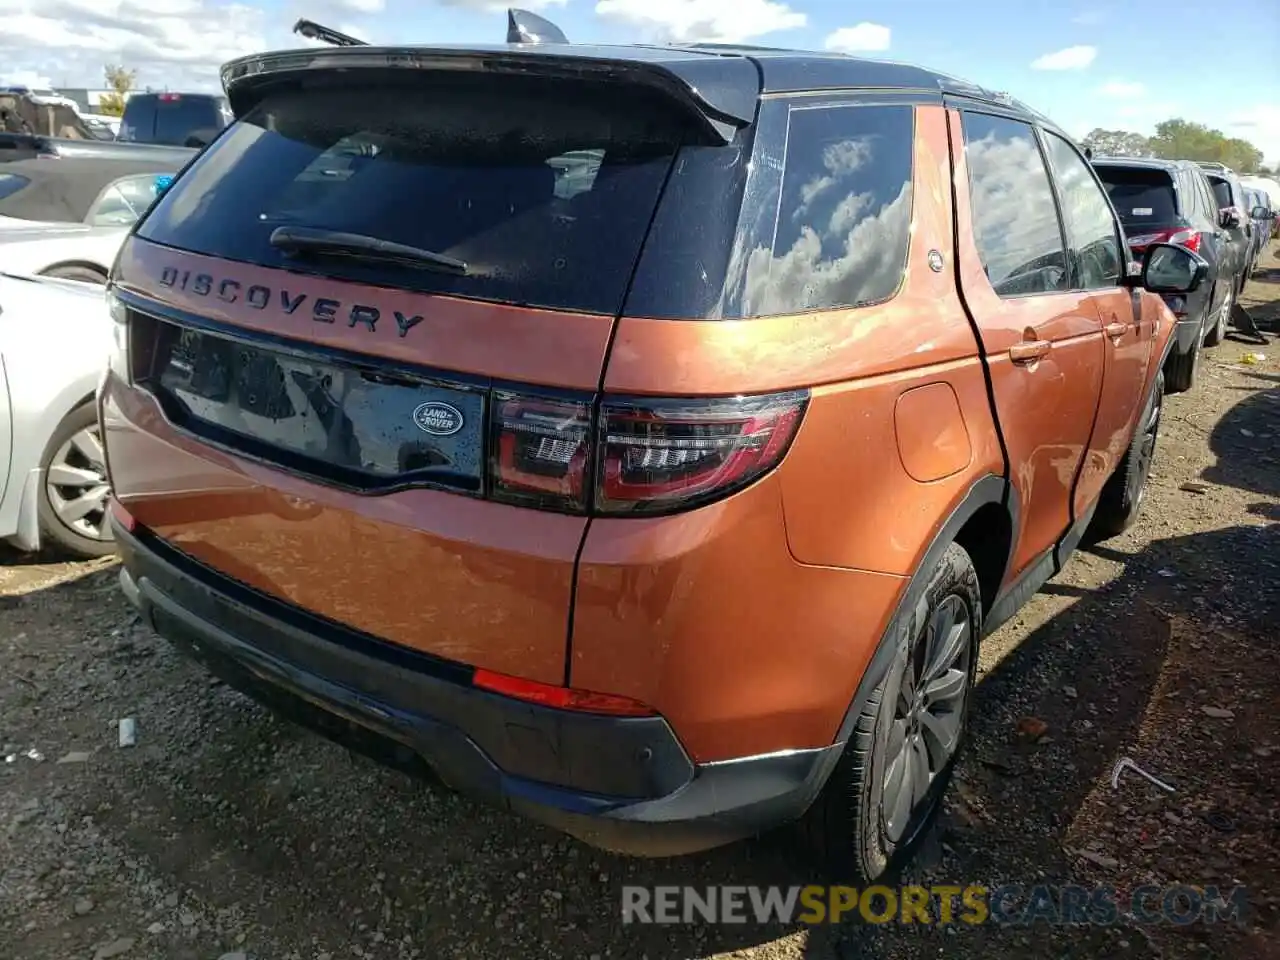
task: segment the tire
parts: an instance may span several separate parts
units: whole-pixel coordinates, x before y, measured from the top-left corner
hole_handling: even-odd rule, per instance
[[[101,285],[107,282],[107,275],[94,267],[77,265],[53,266],[40,275],[55,278],[71,280]]]
[[[932,822],[964,738],[971,701],[983,611],[977,573],[967,552],[953,543],[928,575],[927,586],[913,607],[895,618],[885,642],[895,645],[891,663],[856,720],[855,728],[834,770],[800,825],[809,846],[835,877],[860,885],[871,883],[903,860]],[[905,797],[901,790],[890,787],[909,755],[924,761],[928,776],[903,804],[894,804],[894,796]],[[917,695],[919,677],[927,674],[932,653],[937,674],[946,680],[950,695],[921,710]],[[940,631],[953,639],[942,657],[931,644]],[[948,621],[956,631],[938,628]],[[946,743],[938,733],[950,730]]]
[[[1143,409],[1142,417],[1129,446],[1116,469],[1103,488],[1090,529],[1091,539],[1095,541],[1109,538],[1124,532],[1136,521],[1144,501],[1157,441],[1164,403],[1164,375],[1162,371],[1157,376],[1152,392]]]
[[[38,516],[42,544],[61,552],[82,558],[105,556],[114,552],[114,544],[106,518],[107,488],[105,465],[102,460],[95,404],[90,401],[78,407],[65,417],[54,431],[41,459],[41,479],[38,496]],[[93,500],[93,508],[77,517],[80,507]],[[57,483],[64,478],[68,483]]]
[[[1173,352],[1164,367],[1166,392],[1173,394],[1187,392],[1194,386],[1199,364],[1201,348],[1201,338],[1197,336],[1188,352],[1184,353]]]
[[[1234,303],[1234,288],[1230,286],[1224,300],[1214,320],[1214,325],[1204,337],[1204,346],[1212,348],[1218,345],[1225,336],[1230,317],[1231,309]]]

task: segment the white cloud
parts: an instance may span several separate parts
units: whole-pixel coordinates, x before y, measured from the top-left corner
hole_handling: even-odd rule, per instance
[[[850,53],[862,51],[884,51],[890,47],[891,31],[889,27],[869,22],[861,22],[854,26],[840,28],[828,36],[825,41],[826,50]]]
[[[1089,67],[1096,58],[1097,50],[1094,46],[1080,45],[1066,48],[1052,53],[1046,54],[1033,61],[1031,65],[1032,69],[1053,71],[1080,70]]]
[[[599,0],[594,10],[602,17],[636,26],[659,41],[680,42],[742,42],[771,33],[806,26],[807,16],[776,0]]]
[[[154,85],[193,90],[217,88],[217,68],[226,60],[265,48],[265,16],[261,9],[241,3],[211,0],[0,0],[0,58],[6,77],[30,73],[51,79],[58,85],[97,87],[103,86],[103,64],[116,63],[137,71],[138,86]]]
[[[1250,142],[1263,151],[1266,164],[1273,168],[1280,167],[1280,102],[1254,105],[1234,112],[1223,127],[1223,132],[1228,136],[1241,138]]]
[[[500,12],[505,13],[513,4],[508,0],[436,0],[440,3],[447,6],[460,7],[489,12]],[[526,0],[518,5],[522,9],[536,11],[555,6],[564,6],[568,0]]]
[[[32,89],[48,89],[53,87],[53,81],[46,75],[35,70],[27,69],[7,69],[0,72],[0,85],[11,86],[25,86]]]
[[[363,15],[381,13],[385,8],[385,0],[327,0],[327,6],[337,12],[342,13],[351,13]]]
[[[1101,85],[1098,89],[1099,94],[1106,97],[1121,99],[1140,97],[1145,95],[1146,91],[1145,85],[1139,82],[1118,80],[1113,80]]]

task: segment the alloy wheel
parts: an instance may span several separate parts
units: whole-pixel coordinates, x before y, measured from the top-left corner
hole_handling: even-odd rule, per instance
[[[46,493],[55,516],[67,529],[84,538],[97,541],[108,541],[113,538],[106,520],[107,503],[110,490],[105,467],[105,457],[97,424],[74,433],[56,452],[49,464],[45,477]]]
[[[958,595],[950,594],[938,604],[901,677],[887,743],[882,808],[887,838],[900,844],[916,818],[915,813],[938,776],[945,772],[959,744],[964,722],[964,710],[971,677],[972,629],[968,606]]]

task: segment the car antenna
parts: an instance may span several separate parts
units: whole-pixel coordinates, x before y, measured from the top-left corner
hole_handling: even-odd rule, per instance
[[[367,42],[344,34],[316,22],[304,18],[297,21],[293,28],[293,32],[309,39],[315,39],[336,46],[355,46],[368,45]]]
[[[507,43],[552,44],[569,44],[568,39],[561,29],[550,21],[529,11],[517,8],[508,8],[508,18]]]

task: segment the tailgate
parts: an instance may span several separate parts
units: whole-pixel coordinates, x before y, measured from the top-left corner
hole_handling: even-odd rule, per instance
[[[128,321],[134,388],[113,380],[104,394],[107,447],[116,493],[138,521],[199,561],[270,595],[396,643],[480,667],[546,682],[562,683],[574,559],[586,525],[583,486],[591,409],[614,323],[679,142],[684,119],[639,90],[634,97],[563,80],[462,75],[427,80],[353,72],[270,91],[173,182],[124,246],[112,277],[117,317]],[[310,237],[356,236],[412,256],[353,255],[350,244],[302,250],[279,242],[281,226]]]

